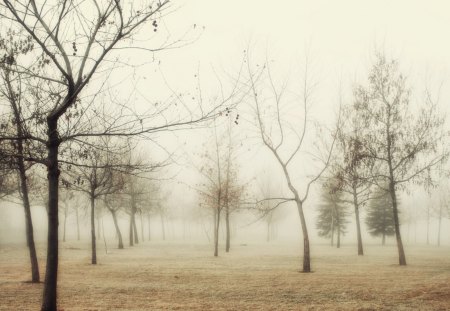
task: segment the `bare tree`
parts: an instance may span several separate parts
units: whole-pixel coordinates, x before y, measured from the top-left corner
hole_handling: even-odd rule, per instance
[[[406,265],[406,259],[400,229],[400,223],[398,213],[398,191],[411,181],[422,182],[431,182],[431,169],[448,158],[448,152],[445,148],[444,138],[446,135],[442,130],[444,120],[439,114],[437,107],[430,93],[426,92],[425,101],[418,113],[413,115],[411,100],[411,92],[407,85],[406,77],[399,71],[399,65],[397,61],[387,59],[385,55],[378,53],[369,74],[367,86],[360,85],[356,87],[354,92],[355,100],[354,107],[363,120],[366,129],[362,135],[361,146],[368,157],[374,159],[375,164],[371,179],[377,186],[389,191],[392,201],[396,238],[400,265]],[[388,189],[383,188],[384,183],[388,185]]]
[[[272,198],[278,201],[278,205],[288,202],[295,202],[301,223],[303,242],[303,272],[311,272],[309,237],[306,220],[304,214],[303,208],[310,192],[311,187],[324,173],[330,161],[336,137],[335,132],[331,136],[331,143],[328,147],[324,147],[318,155],[310,151],[306,153],[309,158],[322,161],[321,167],[310,177],[302,194],[300,194],[300,187],[293,182],[293,176],[296,172],[292,165],[294,158],[300,156],[300,150],[306,147],[305,138],[311,125],[308,113],[311,106],[313,86],[308,75],[308,66],[307,61],[304,73],[302,95],[294,100],[301,108],[301,118],[292,112],[291,102],[286,93],[288,85],[286,80],[278,87],[270,69],[268,60],[256,70],[252,67],[250,58],[247,53],[247,66],[251,90],[251,95],[259,133],[262,143],[273,156],[282,170],[288,187],[293,197]],[[297,131],[299,122],[302,126]],[[298,117],[290,119],[289,115]]]
[[[110,138],[97,138],[91,145],[91,147],[86,146],[82,146],[76,155],[82,162],[75,165],[67,172],[68,176],[62,179],[63,184],[76,190],[83,192],[88,195],[90,206],[91,238],[91,264],[97,264],[96,240],[95,229],[95,201],[103,196],[117,192],[123,187],[123,181],[121,175],[113,173],[114,169],[121,166],[120,156],[124,153],[119,152],[123,149],[117,146],[113,147],[114,141],[112,143]]]
[[[18,55],[26,55],[32,48],[32,43],[30,39],[16,40],[11,30],[8,37],[0,39],[0,51],[4,53],[3,57],[0,61],[0,72],[3,83],[0,86],[0,93],[1,99],[4,99],[12,113],[10,117],[2,120],[2,127],[1,131],[8,136],[12,136],[23,137],[26,130],[25,125],[26,120],[24,120],[21,111],[27,104],[24,94],[28,91],[22,82],[22,78],[20,74],[16,74],[16,64],[14,60]],[[39,268],[35,245],[29,193],[29,183],[27,171],[32,166],[25,159],[29,156],[33,148],[29,141],[20,139],[10,142],[13,148],[3,149],[5,151],[9,149],[9,155],[11,163],[18,173],[19,183],[19,190],[25,213],[26,236],[31,265],[31,282],[36,283],[40,282]]]

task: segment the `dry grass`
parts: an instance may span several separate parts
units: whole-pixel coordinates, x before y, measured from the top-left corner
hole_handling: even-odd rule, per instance
[[[99,252],[99,263],[96,267],[89,264],[89,246],[70,242],[61,244],[61,257],[59,283],[59,310],[378,310],[450,310],[450,247],[408,247],[409,265],[403,268],[396,265],[396,250],[394,246],[368,246],[364,257],[356,257],[354,247],[345,247],[339,250],[324,246],[313,246],[313,273],[307,274],[297,272],[300,265],[299,247],[291,244],[277,245],[245,245],[235,246],[230,254],[223,254],[218,258],[211,257],[212,252],[208,246],[176,243],[147,242],[131,249],[115,250],[110,253]],[[0,250],[0,310],[39,310],[42,284],[24,283],[29,277],[26,248],[9,246]],[[44,258],[41,248],[39,256]]]

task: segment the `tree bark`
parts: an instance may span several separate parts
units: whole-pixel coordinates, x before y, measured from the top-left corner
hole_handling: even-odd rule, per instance
[[[60,171],[58,165],[58,151],[60,142],[59,140],[57,128],[57,119],[49,118],[47,119],[48,129],[48,141],[47,145],[48,155],[47,163],[48,175],[48,234],[47,259],[45,279],[43,294],[43,299],[41,311],[57,311],[57,285],[58,263],[58,191]]]
[[[229,252],[230,250],[230,240],[231,236],[230,227],[230,213],[228,203],[226,206],[226,212],[225,216],[226,224],[226,252]]]
[[[39,283],[40,281],[39,267],[38,263],[37,256],[34,239],[33,225],[32,221],[28,187],[27,180],[23,158],[19,157],[18,161],[20,181],[20,189],[25,213],[26,229],[26,236],[27,244],[29,251],[31,267],[31,283]],[[23,145],[21,141],[18,141],[19,145]]]
[[[311,272],[310,255],[309,237],[308,234],[306,222],[303,211],[302,203],[298,197],[296,197],[295,201],[296,201],[302,228],[303,240],[303,246],[304,250],[303,259],[303,272]]]
[[[396,236],[397,245],[399,256],[399,265],[406,265],[406,257],[404,251],[401,235],[400,228],[398,213],[397,199],[396,194],[394,182],[393,182],[391,178],[390,185],[390,193],[391,195],[393,208],[394,224]]]
[[[355,187],[353,190],[354,207],[355,211],[355,216],[357,232],[358,253],[359,256],[363,256],[364,255],[363,248],[361,230],[360,223],[359,206],[358,199]]]
[[[96,243],[95,224],[95,198],[93,194],[90,195],[91,211],[91,259],[91,264],[97,264],[96,247]]]
[[[122,249],[124,248],[123,243],[122,237],[119,225],[118,224],[116,213],[114,210],[110,210],[113,220],[116,231],[116,232],[118,239],[118,249]]]
[[[133,215],[133,219],[132,223],[133,225],[134,239],[134,243],[137,244],[139,243],[139,240],[137,230],[136,220],[135,215]]]
[[[220,215],[220,210],[218,210],[216,214],[215,225],[214,242],[214,257],[218,257],[219,236]]]

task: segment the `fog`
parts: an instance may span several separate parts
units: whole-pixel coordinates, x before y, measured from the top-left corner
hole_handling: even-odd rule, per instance
[[[283,0],[278,2],[263,0],[186,0],[174,1],[145,0],[139,1],[17,1],[0,5],[0,310],[124,310],[298,310],[370,309],[391,310],[449,310],[450,218],[450,44],[448,38],[450,4],[446,1]]]

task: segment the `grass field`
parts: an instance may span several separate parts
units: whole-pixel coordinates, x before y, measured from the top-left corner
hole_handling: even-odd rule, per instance
[[[99,250],[99,263],[96,267],[89,264],[89,244],[61,243],[61,256],[59,280],[59,310],[381,310],[450,310],[450,247],[423,247],[411,246],[406,248],[409,261],[408,267],[398,267],[395,246],[367,246],[365,257],[356,257],[354,247],[347,246],[338,250],[325,245],[312,246],[312,265],[314,272],[309,274],[299,273],[300,261],[300,246],[286,243],[281,245],[263,244],[235,245],[229,254],[222,253],[219,258],[213,258],[210,246],[177,242],[146,242],[130,249],[121,250],[113,249],[107,255],[103,249]],[[26,248],[11,245],[0,248],[0,310],[39,310],[42,288],[42,284],[31,284],[24,282],[30,278]],[[44,248],[39,247],[39,257],[44,258]],[[41,264],[41,276],[44,269],[44,259]]]

